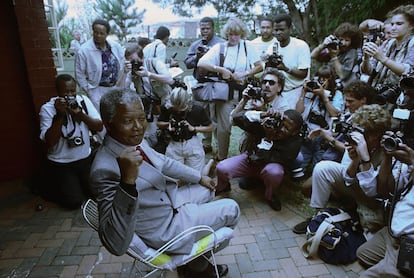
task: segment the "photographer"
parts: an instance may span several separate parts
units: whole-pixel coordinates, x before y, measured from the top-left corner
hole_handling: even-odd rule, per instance
[[[287,100],[290,109],[294,109],[301,93],[301,88],[306,78],[309,78],[309,71],[311,63],[309,45],[304,41],[294,37],[291,37],[292,27],[292,20],[289,14],[277,14],[274,20],[274,34],[278,42],[276,45],[270,45],[266,53],[272,57],[279,57],[276,59],[276,65],[268,65],[274,67],[283,72],[286,81],[282,94]]]
[[[55,81],[58,97],[54,97],[48,102],[42,106],[39,114],[40,118],[40,139],[45,142],[48,150],[47,157],[48,160],[47,167],[48,180],[43,188],[40,188],[41,194],[45,199],[53,201],[68,209],[79,209],[83,201],[90,197],[88,178],[91,161],[90,131],[100,131],[104,128],[98,112],[87,96],[76,95],[76,82],[72,76],[66,74],[62,74],[57,76]]]
[[[127,67],[126,74],[123,78],[123,82],[120,87],[128,88],[132,87],[141,97],[147,117],[148,125],[145,138],[153,148],[157,142],[157,131],[156,122],[160,112],[160,107],[162,103],[164,103],[166,97],[171,90],[171,85],[174,84],[174,80],[165,64],[157,58],[144,58],[142,48],[136,43],[126,43],[125,57],[127,62]]]
[[[352,118],[352,126],[345,132],[346,150],[342,159],[341,163],[330,161],[321,161],[315,165],[312,175],[312,189],[310,205],[317,211],[326,207],[332,193],[341,197],[341,200],[347,200],[343,204],[349,208],[356,205],[360,218],[361,223],[364,229],[370,232],[375,232],[383,226],[383,212],[381,206],[376,201],[377,191],[375,183],[378,173],[378,167],[382,158],[382,153],[380,150],[380,140],[385,131],[390,128],[390,122],[391,118],[388,112],[378,105],[374,104],[361,106],[354,114]],[[310,219],[296,225],[293,229],[295,233],[305,233]]]
[[[215,158],[217,162],[224,159],[228,156],[228,150],[230,141],[231,127],[230,114],[248,78],[261,71],[262,69],[259,55],[251,42],[244,40],[248,33],[247,25],[238,18],[233,17],[227,21],[222,30],[222,35],[228,40],[224,43],[220,43],[213,46],[199,61],[197,65],[201,69],[218,74],[220,78],[216,83],[215,81],[213,90],[218,94],[225,95],[227,100],[213,100],[210,105],[211,117],[215,122],[213,128],[214,137],[217,142],[217,154]]]
[[[376,89],[379,96],[378,103],[382,104],[389,103],[392,107],[400,93],[397,86],[400,76],[409,72],[414,65],[414,39],[413,35],[414,25],[414,5],[404,5],[398,7],[387,14],[387,18],[391,18],[390,25],[390,36],[392,38],[385,48],[380,47],[374,42],[366,41],[363,46],[363,59],[361,67],[363,73],[370,74],[370,83]]]
[[[301,96],[296,105],[296,110],[301,113],[306,125],[307,129],[305,133],[308,134],[315,129],[319,128],[327,130],[331,127],[332,117],[338,117],[343,111],[344,102],[342,93],[335,82],[335,74],[333,70],[330,66],[326,65],[319,68],[313,80],[305,82],[303,87]],[[325,150],[322,145],[324,139],[320,136],[312,137],[312,140],[303,140],[300,152],[303,158],[301,162],[301,169],[306,170],[310,164],[314,165],[322,159],[322,156]]]
[[[294,110],[287,110],[283,113],[266,112],[262,112],[250,110],[241,112],[236,116],[234,116],[234,123],[245,131],[255,135],[256,141],[244,152],[240,154],[224,160],[218,163],[216,168],[217,182],[216,195],[230,190],[230,180],[239,177],[247,177],[258,178],[263,181],[265,188],[265,197],[270,207],[277,211],[281,210],[281,205],[280,200],[276,197],[276,192],[282,181],[285,171],[289,171],[299,151],[302,139],[299,133],[303,122],[301,114]]]
[[[214,22],[212,18],[208,17],[205,17],[200,20],[199,26],[200,28],[201,39],[197,40],[191,44],[187,52],[187,55],[184,61],[187,69],[193,69],[193,76],[200,82],[213,82],[207,77],[218,77],[217,73],[205,71],[196,66],[199,60],[210,48],[219,43],[225,42],[225,40],[215,35]],[[206,153],[212,152],[212,132],[203,134],[203,147]],[[211,114],[210,112],[214,107],[213,103],[207,102],[199,102],[206,110],[210,118]]]
[[[353,71],[355,65],[356,67],[358,60],[358,54],[357,49],[361,47],[362,41],[362,35],[357,26],[346,22],[341,24],[335,29],[334,34],[326,37],[321,44],[316,47],[311,53],[311,58],[323,62],[328,62],[328,64],[334,68],[336,73],[345,85],[348,85],[351,81],[357,79],[355,74]]]
[[[200,139],[197,135],[198,132],[203,133],[211,132],[212,128],[211,122],[204,108],[198,105],[193,104],[191,94],[183,88],[175,88],[167,98],[165,105],[161,107],[161,113],[157,123],[158,128],[163,129],[168,129],[171,140],[166,149],[165,155],[179,161],[192,168],[201,171],[205,163],[205,153]]]
[[[357,257],[363,266],[370,267],[359,277],[412,277],[414,272],[413,265],[413,257],[408,250],[412,249],[412,243],[414,239],[414,193],[413,186],[414,150],[403,143],[389,144],[397,138],[393,132],[387,132],[382,139],[382,143],[384,155],[379,172],[377,182],[377,189],[384,199],[394,198],[390,210],[389,227],[384,227],[365,243],[358,248],[357,253]],[[406,245],[404,244],[405,240],[412,240]]]

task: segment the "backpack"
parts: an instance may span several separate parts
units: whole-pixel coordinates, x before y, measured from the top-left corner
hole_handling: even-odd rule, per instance
[[[353,262],[357,259],[356,252],[359,246],[366,242],[366,238],[365,237],[357,215],[351,215],[338,208],[327,208],[318,212],[311,220],[307,228],[307,241],[303,244],[302,249],[303,255],[307,258],[315,256],[317,252],[320,259],[329,264],[345,264]]]

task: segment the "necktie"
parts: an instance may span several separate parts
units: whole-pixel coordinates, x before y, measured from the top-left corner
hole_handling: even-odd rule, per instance
[[[145,153],[139,145],[138,147],[137,145],[136,150],[138,150],[143,158],[143,160],[152,165],[153,166],[152,162],[150,160],[146,154]]]

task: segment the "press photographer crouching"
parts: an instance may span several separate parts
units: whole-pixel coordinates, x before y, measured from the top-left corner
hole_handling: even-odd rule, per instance
[[[39,189],[42,196],[46,199],[57,203],[66,208],[73,209],[79,209],[82,202],[91,196],[89,188],[88,178],[91,161],[91,149],[90,132],[95,131],[102,131],[103,125],[100,116],[96,109],[87,96],[76,94],[76,83],[72,76],[66,74],[62,74],[57,76],[55,81],[58,97],[54,97],[48,102],[42,106],[39,114],[40,118],[40,139],[45,142],[48,150],[47,157],[47,180]]]
[[[253,135],[256,140],[247,150],[239,155],[233,156],[218,163],[216,169],[217,179],[218,177],[216,194],[230,190],[230,180],[234,178],[243,177],[258,178],[263,181],[265,188],[265,198],[271,208],[277,211],[281,210],[281,204],[276,195],[285,173],[290,170],[299,151],[302,139],[300,135],[300,132],[303,121],[300,113],[294,110],[287,110],[283,113],[265,112],[250,110],[241,112],[233,117],[236,125]]]
[[[378,173],[378,168],[382,159],[382,152],[380,148],[380,141],[384,132],[390,129],[391,115],[380,106],[376,104],[361,106],[353,115],[351,125],[344,125],[343,130],[346,150],[340,163],[333,161],[329,161],[323,160],[316,164],[312,173],[312,189],[310,206],[314,208],[316,212],[327,207],[331,195],[335,195],[342,205],[351,210],[356,208],[360,219],[361,224],[365,231],[375,232],[384,226],[384,212],[381,205],[376,201],[377,193],[376,181]],[[294,228],[294,232],[299,233],[305,233],[310,219],[298,224]]]
[[[413,181],[414,159],[414,150],[402,142],[404,140],[394,133],[390,131],[385,134],[381,140],[384,154],[377,180],[377,185],[379,197],[390,201],[385,203],[389,212],[388,219],[388,226],[384,227],[380,230],[369,240],[364,244],[360,246],[357,252],[357,256],[361,264],[369,268],[359,277],[412,277],[414,273],[414,257],[412,253],[414,242],[414,198]]]
[[[334,69],[327,65],[325,65],[319,68],[312,80],[305,82],[303,87],[301,96],[296,105],[296,110],[301,113],[306,124],[305,139],[302,144],[301,149],[302,160],[300,167],[304,170],[322,160],[322,156],[326,149],[327,144],[322,136],[314,136],[307,139],[307,135],[312,131],[319,128],[324,129],[329,129],[332,121],[332,117],[338,117],[343,112],[344,102],[342,91],[342,83],[337,84]]]
[[[161,107],[161,112],[157,124],[158,128],[167,130],[171,139],[166,149],[165,155],[179,161],[188,166],[200,171],[203,169],[205,162],[205,154],[201,140],[197,135],[198,132],[203,133],[207,133],[212,131],[212,126],[211,121],[203,107],[193,103],[191,94],[181,86],[173,89],[169,96],[167,97],[165,105]]]

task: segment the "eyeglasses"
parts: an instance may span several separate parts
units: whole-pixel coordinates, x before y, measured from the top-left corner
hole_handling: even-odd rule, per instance
[[[272,86],[276,84],[276,81],[272,80],[262,80],[262,84],[265,85],[267,83],[269,83],[270,86]]]

